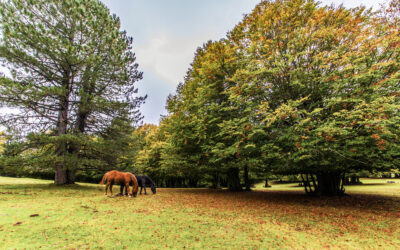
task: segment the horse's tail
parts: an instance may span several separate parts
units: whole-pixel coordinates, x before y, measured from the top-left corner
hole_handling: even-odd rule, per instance
[[[100,184],[104,184],[107,180],[107,175],[105,174],[102,179],[100,183]]]

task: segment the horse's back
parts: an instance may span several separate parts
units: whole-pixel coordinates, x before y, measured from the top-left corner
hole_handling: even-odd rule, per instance
[[[154,185],[154,183],[151,179],[151,178],[145,175],[136,175],[136,176],[139,186],[152,185]]]
[[[113,170],[108,172],[104,175],[107,177],[107,181],[111,183],[112,184],[116,184],[120,185],[121,184],[125,184],[126,181],[124,180],[126,179],[124,173],[116,170]]]

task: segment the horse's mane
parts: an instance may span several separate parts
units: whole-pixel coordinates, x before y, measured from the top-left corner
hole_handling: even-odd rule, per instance
[[[151,183],[151,184],[155,186],[155,184],[153,180],[149,177],[145,175],[143,176],[148,179]]]
[[[151,183],[151,185],[154,185],[155,187],[155,182],[149,177],[146,175],[138,175],[135,177],[140,178],[141,178],[145,179]]]

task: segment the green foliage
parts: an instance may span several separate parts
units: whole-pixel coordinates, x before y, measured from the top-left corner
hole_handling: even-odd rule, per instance
[[[138,66],[132,47],[132,38],[127,36],[126,31],[121,31],[119,18],[111,14],[105,5],[98,0],[80,1],[76,0],[60,1],[30,1],[13,0],[0,2],[1,37],[0,42],[0,59],[10,71],[11,77],[0,77],[0,103],[5,106],[16,108],[18,112],[1,115],[0,122],[5,126],[22,130],[25,135],[31,132],[41,133],[48,140],[48,134],[52,135],[53,152],[57,158],[56,165],[56,182],[60,184],[73,182],[73,174],[80,156],[82,140],[94,133],[102,133],[108,129],[117,130],[116,121],[123,119],[130,124],[141,120],[140,114],[136,109],[143,101],[144,97],[136,97],[137,90],[133,84],[142,78],[142,73],[137,70]],[[109,147],[105,152],[112,154]],[[116,161],[107,161],[112,165]]]
[[[209,175],[215,187],[225,178],[231,180],[232,169],[238,169],[246,188],[251,182],[250,178],[261,178],[273,174],[315,174],[319,192],[330,194],[339,194],[344,190],[338,190],[340,181],[328,181],[329,177],[360,171],[385,171],[399,166],[399,69],[399,1],[392,1],[389,8],[376,12],[363,8],[347,9],[343,7],[323,6],[311,0],[271,1],[263,1],[228,34],[226,39],[215,42],[208,42],[196,51],[195,58],[185,78],[185,82],[178,86],[176,94],[168,98],[167,106],[169,113],[160,126],[163,136],[157,140],[158,150],[157,164],[177,173],[192,168]],[[328,183],[335,183],[336,187],[330,188]]]

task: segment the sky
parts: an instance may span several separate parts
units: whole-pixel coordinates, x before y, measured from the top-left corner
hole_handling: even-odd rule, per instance
[[[134,44],[133,48],[136,55],[139,68],[143,73],[144,79],[135,84],[139,89],[139,95],[148,95],[146,102],[140,109],[144,117],[144,122],[158,124],[161,115],[167,115],[165,108],[167,96],[174,93],[177,85],[182,81],[193,59],[196,48],[209,40],[218,40],[225,37],[226,33],[233,28],[242,19],[244,14],[249,14],[260,0],[128,0],[101,0],[113,13],[120,17],[122,29],[127,31],[128,35],[133,37]],[[356,1],[342,0],[320,0],[322,5],[341,4],[347,7],[355,7],[360,5],[377,8],[387,0],[360,0]]]

